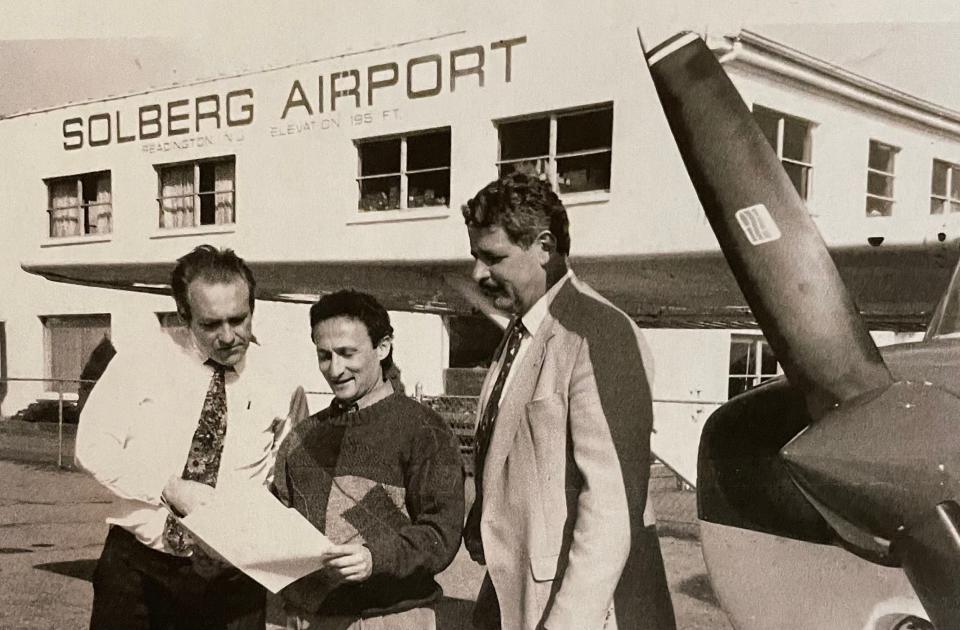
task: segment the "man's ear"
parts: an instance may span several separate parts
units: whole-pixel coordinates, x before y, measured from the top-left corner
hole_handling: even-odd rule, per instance
[[[378,359],[380,361],[384,360],[389,354],[392,348],[392,336],[388,335],[382,338],[376,347]]]
[[[555,236],[548,230],[543,230],[537,237],[535,243],[538,248],[538,253],[542,256],[541,264],[546,264],[557,251],[557,242]]]

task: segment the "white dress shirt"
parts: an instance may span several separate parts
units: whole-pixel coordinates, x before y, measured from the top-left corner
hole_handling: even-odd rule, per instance
[[[182,474],[213,372],[197,349],[183,349],[167,338],[164,343],[132,352],[118,352],[91,393],[82,412],[76,440],[76,461],[122,500],[106,522],[124,527],[150,548],[171,552],[162,536],[168,510],[161,506],[161,492],[170,477]],[[285,425],[293,388],[281,385],[274,370],[267,365],[259,348],[251,343],[243,360],[226,373],[227,425],[217,483],[218,488],[239,484],[266,485],[271,477],[277,447]]]
[[[540,326],[547,314],[552,302],[562,287],[574,274],[569,268],[566,273],[538,299],[532,307],[520,318],[525,329],[521,339],[520,347],[513,362],[514,367],[520,364]],[[512,368],[507,376],[502,392],[506,391],[518,370]],[[497,375],[499,375],[504,358],[502,352],[497,362]]]

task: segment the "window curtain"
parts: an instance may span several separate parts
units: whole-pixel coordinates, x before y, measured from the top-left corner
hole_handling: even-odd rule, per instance
[[[231,224],[235,222],[234,199],[235,164],[231,162],[223,162],[215,164],[215,205],[216,211],[215,224]]]
[[[80,207],[77,195],[77,183],[74,179],[51,182],[49,186],[50,202],[50,236],[55,237],[74,236],[81,234],[80,215]]]
[[[184,166],[165,169],[161,171],[161,205],[160,228],[168,228],[188,227],[194,225],[194,189],[193,164]]]
[[[112,232],[112,216],[111,193],[110,177],[108,175],[97,178],[96,188],[96,203],[97,213],[95,218],[96,230],[97,234],[108,234]]]

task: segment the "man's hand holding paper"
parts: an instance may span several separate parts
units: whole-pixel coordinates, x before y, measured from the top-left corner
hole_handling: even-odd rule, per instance
[[[274,593],[300,578],[325,567],[326,554],[334,545],[295,510],[286,507],[264,488],[233,488],[215,490],[209,501],[201,504],[180,521],[200,541],[233,565]]]

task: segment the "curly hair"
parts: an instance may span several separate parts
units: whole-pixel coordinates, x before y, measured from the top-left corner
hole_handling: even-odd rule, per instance
[[[185,321],[190,322],[191,312],[188,296],[189,285],[198,278],[213,283],[230,283],[238,277],[245,281],[249,290],[249,305],[251,314],[254,310],[256,283],[253,274],[242,258],[238,257],[232,249],[219,249],[206,243],[197,247],[189,253],[179,258],[171,276],[171,286],[178,312]]]
[[[517,171],[490,182],[461,208],[467,227],[502,227],[513,242],[525,248],[530,246],[541,232],[548,230],[556,238],[558,254],[569,255],[570,246],[569,223],[564,206],[547,181],[542,180],[537,176]]]
[[[393,330],[387,310],[371,295],[347,288],[324,296],[311,306],[309,314],[311,335],[317,323],[337,317],[345,317],[357,320],[364,324],[373,346],[377,345],[384,339],[393,335]],[[384,378],[388,377],[393,365],[393,350],[391,345],[390,352],[381,362]]]

